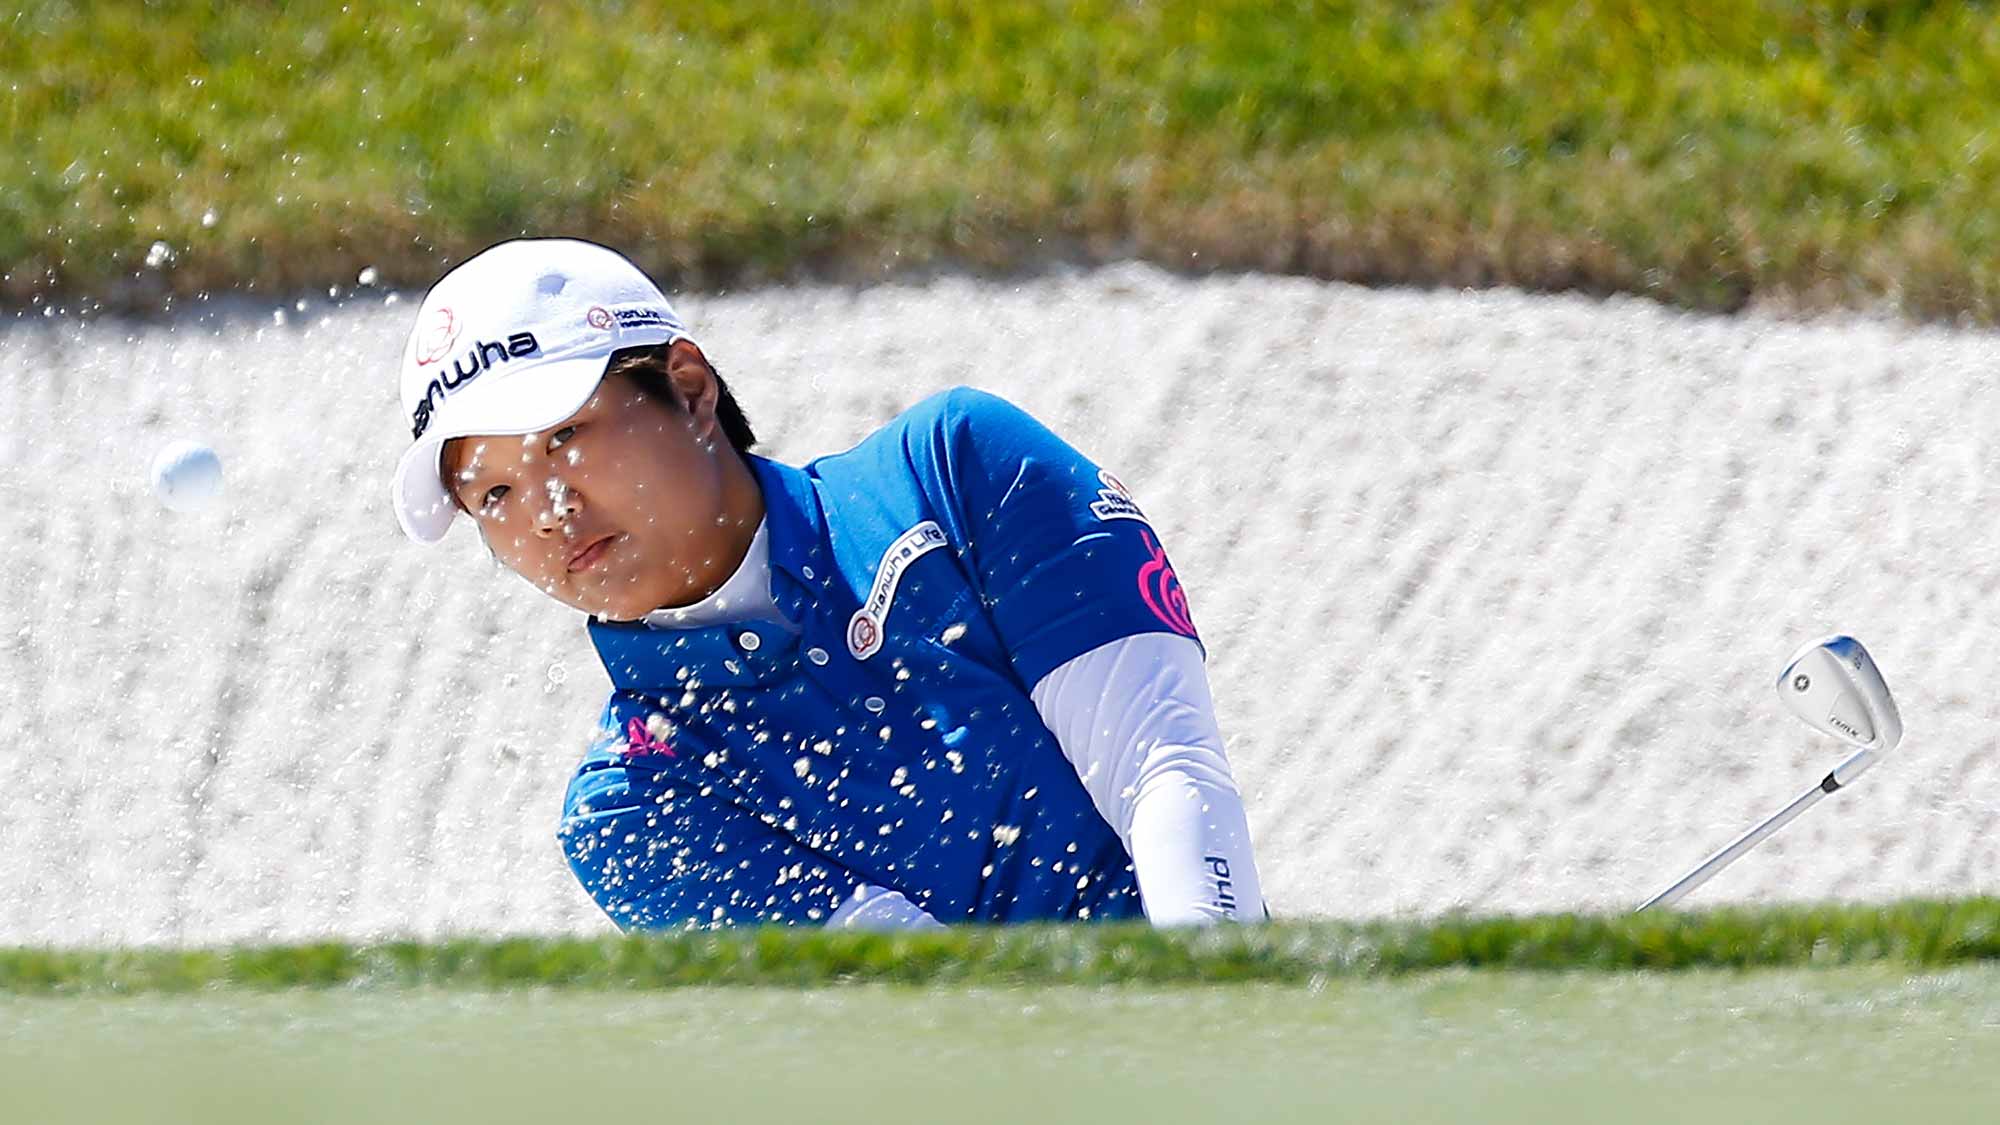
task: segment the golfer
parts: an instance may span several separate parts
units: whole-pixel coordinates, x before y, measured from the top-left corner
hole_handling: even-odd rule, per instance
[[[407,535],[430,544],[464,513],[499,560],[544,593],[581,612],[614,689],[565,797],[558,837],[582,888],[625,930],[780,924],[886,929],[970,923],[1147,918],[1158,926],[1267,918],[1242,802],[1223,752],[1194,623],[1159,534],[1121,483],[1020,410],[987,393],[959,388],[920,402],[848,451],[795,467],[759,457],[749,420],[657,286],[620,253],[584,241],[519,239],[492,247],[445,274],[425,297],[401,359],[401,404],[413,441],[395,471],[395,509]]]

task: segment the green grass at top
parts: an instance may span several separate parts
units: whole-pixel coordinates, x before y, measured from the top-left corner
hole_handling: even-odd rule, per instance
[[[1888,303],[1920,316],[2000,315],[2000,20],[1989,3],[1538,0],[1333,3],[1208,0],[819,4],[726,0],[687,3],[230,5],[29,0],[0,21],[0,299],[141,305],[223,289],[270,293],[341,283],[374,265],[384,284],[419,285],[488,242],[527,233],[571,233],[619,245],[669,285],[735,284],[808,273],[859,278],[933,261],[992,268],[1133,254],[1178,267],[1270,269],[1354,280],[1640,292],[1693,307],[1728,309],[1759,299],[1811,307]]]
[[[653,988],[711,985],[806,987],[849,982],[949,985],[1012,984],[1154,984],[1300,982],[1457,968],[1541,971],[1669,970],[1839,965],[1888,962],[1920,968],[2000,959],[2000,899],[1604,916],[1569,915],[1376,923],[1291,923],[1158,932],[1139,924],[956,928],[942,932],[877,935],[777,928],[592,939],[518,939],[311,945],[198,950],[0,950],[0,993],[172,992],[224,988],[271,989],[366,986]]]

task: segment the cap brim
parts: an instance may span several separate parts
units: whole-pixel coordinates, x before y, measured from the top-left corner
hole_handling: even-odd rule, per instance
[[[511,377],[502,375],[479,381],[453,394],[439,410],[432,426],[402,455],[396,470],[393,488],[397,519],[406,535],[419,543],[432,544],[441,541],[459,510],[442,481],[441,460],[443,444],[455,438],[479,435],[505,436],[532,433],[551,428],[580,410],[602,380],[609,359],[599,355],[542,363]]]

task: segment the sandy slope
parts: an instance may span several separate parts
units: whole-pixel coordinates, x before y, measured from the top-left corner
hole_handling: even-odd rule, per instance
[[[1838,752],[1779,711],[1768,684],[1790,647],[1816,633],[1844,628],[1868,640],[1897,688],[1910,732],[1904,752],[1709,886],[1698,902],[2000,891],[1993,625],[2000,612],[1997,338],[1869,321],[1785,322],[1681,316],[1641,302],[1387,291],[1256,277],[1183,280],[1133,266],[1033,281],[765,291],[681,302],[777,456],[797,460],[845,446],[926,392],[964,381],[1012,396],[1121,473],[1165,530],[1194,602],[1274,909],[1289,915],[1609,908],[1633,903],[1816,778]],[[367,304],[143,324],[10,320],[0,333],[0,818],[0,943],[196,942],[459,931],[600,931],[607,925],[571,882],[550,836],[558,797],[606,685],[571,614],[496,569],[467,531],[430,553],[402,542],[385,503],[386,473],[403,442],[390,371],[412,304]],[[175,435],[211,439],[233,474],[226,512],[174,518],[143,487],[150,452]]]

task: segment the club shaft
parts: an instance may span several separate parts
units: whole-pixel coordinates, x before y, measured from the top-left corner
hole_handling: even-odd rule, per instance
[[[1825,797],[1831,790],[1822,782],[1803,793],[1779,812],[1743,834],[1707,859],[1677,882],[1641,905],[1638,910],[1669,906],[1702,884]]]
[[[1673,885],[1639,906],[1638,912],[1656,906],[1671,905],[1815,804],[1826,795],[1845,787],[1878,761],[1880,750],[1865,748],[1856,752],[1827,775],[1818,785],[1802,794],[1782,810],[1727,845]]]

